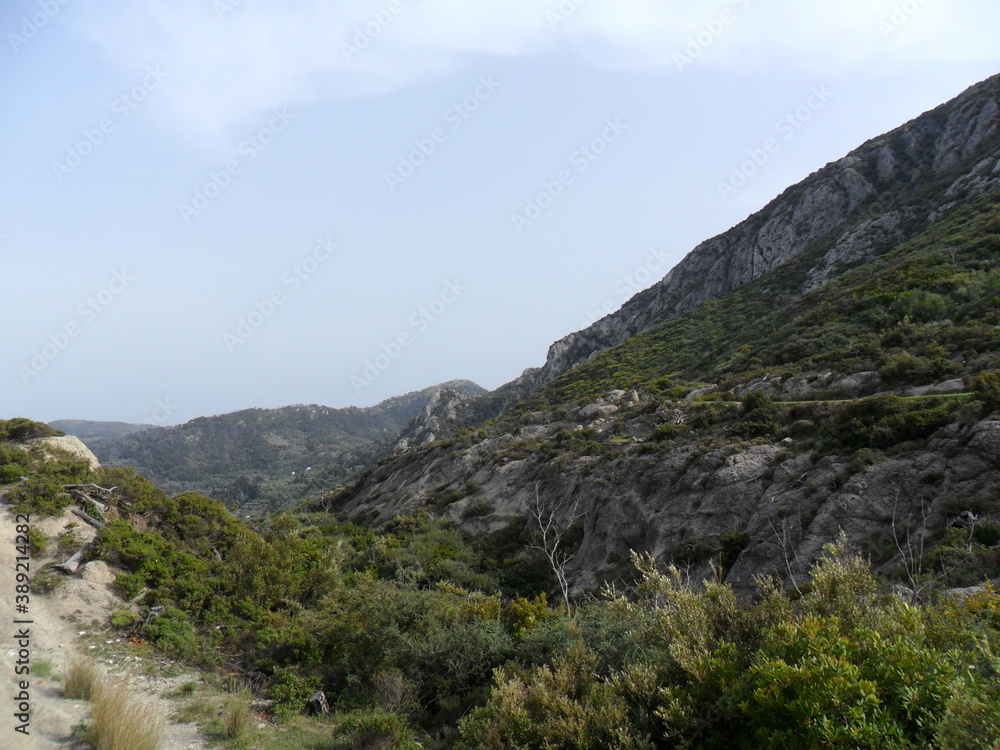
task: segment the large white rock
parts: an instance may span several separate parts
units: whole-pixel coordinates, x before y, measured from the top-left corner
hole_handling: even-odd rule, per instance
[[[76,458],[86,461],[92,470],[100,469],[100,464],[97,458],[87,446],[75,436],[52,437],[38,438],[27,441],[29,445],[41,445],[48,455],[54,455],[54,451],[58,449],[64,450]]]

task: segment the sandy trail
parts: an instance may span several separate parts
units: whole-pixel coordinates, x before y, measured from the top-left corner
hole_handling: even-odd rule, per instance
[[[16,613],[17,522],[9,507],[0,502],[0,749],[29,750],[73,747],[72,727],[88,719],[90,706],[88,702],[66,699],[61,694],[61,682],[52,679],[57,675],[64,675],[77,655],[93,660],[95,646],[81,643],[80,632],[100,632],[113,611],[125,605],[110,588],[116,574],[102,561],[87,563],[77,575],[66,578],[54,592],[48,594],[30,593],[27,616]],[[169,714],[172,706],[162,698],[164,689],[176,686],[177,680],[133,672],[118,659],[105,659],[99,668],[115,680],[127,680],[136,691],[146,693],[163,715]],[[96,531],[68,514],[62,518],[32,519],[30,524],[50,537],[49,548],[60,561],[68,555],[54,550],[56,536],[74,523],[77,543],[91,542]],[[165,731],[161,747],[173,750],[199,750],[207,744],[194,725],[165,722]],[[44,679],[33,672],[23,676],[15,673],[19,659],[18,628],[30,628],[30,665],[47,664],[52,675]],[[29,736],[18,732],[16,728],[21,722],[14,717],[21,680],[27,680],[30,703]],[[32,576],[52,557],[46,556],[29,560]],[[14,625],[14,619],[30,619],[30,625]]]
[[[51,664],[51,675],[65,674],[74,655],[77,636],[72,624],[62,619],[48,597],[30,593],[27,616],[16,613],[16,559],[19,555],[16,549],[17,526],[8,506],[0,506],[0,747],[30,750],[37,748],[66,748],[71,746],[70,732],[73,726],[83,720],[89,710],[86,703],[62,698],[59,684],[50,678],[44,679],[30,671],[27,675],[15,675],[19,659],[18,631],[23,628],[30,629],[29,657],[31,666],[46,661]],[[30,711],[28,735],[14,731],[21,722],[14,717],[21,680],[29,682]],[[14,625],[14,619],[29,619],[32,623],[25,625]],[[32,559],[30,563],[32,576],[39,563]]]

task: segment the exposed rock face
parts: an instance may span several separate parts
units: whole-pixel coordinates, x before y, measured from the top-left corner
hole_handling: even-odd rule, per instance
[[[726,573],[726,580],[742,591],[752,591],[754,576],[773,572],[802,581],[809,566],[842,530],[877,561],[885,562],[899,556],[892,529],[904,540],[907,533],[938,535],[948,522],[943,505],[955,497],[975,498],[989,493],[1000,479],[1000,422],[989,420],[944,428],[924,449],[884,460],[871,467],[851,466],[846,459],[829,456],[814,461],[808,453],[795,454],[793,441],[747,447],[730,445],[707,451],[694,444],[648,454],[632,438],[616,456],[581,455],[554,462],[529,452],[539,439],[552,441],[560,432],[613,427],[593,413],[592,404],[569,411],[563,419],[531,414],[515,433],[494,435],[459,452],[432,447],[377,470],[373,479],[333,512],[345,519],[361,515],[369,523],[382,523],[427,504],[442,487],[476,486],[475,492],[438,510],[475,535],[494,532],[521,518],[538,485],[542,498],[573,498],[585,512],[583,543],[568,569],[575,590],[594,590],[607,580],[631,575],[630,550],[689,562],[691,577],[711,577],[709,559],[719,554],[726,529],[746,534],[742,551]],[[641,406],[627,405],[616,418],[641,420]]]
[[[843,267],[858,264],[912,237],[950,209],[1000,185],[1000,75],[971,88],[956,99],[865,145],[817,172],[732,229],[699,245],[659,283],[635,296],[618,311],[552,344],[543,369],[525,375],[534,391],[599,352],[707,300],[721,296],[808,251],[820,249],[801,292],[832,279]]]
[[[954,422],[925,442],[909,444],[868,466],[871,450],[843,459],[814,441],[799,449],[792,436],[771,444],[740,440],[733,424],[698,434],[698,397],[719,389],[714,386],[689,393],[688,400],[668,402],[616,389],[586,405],[552,404],[547,411],[513,416],[469,434],[452,446],[426,443],[381,465],[355,489],[330,499],[331,513],[375,525],[426,506],[475,534],[490,534],[524,522],[526,506],[536,495],[553,505],[569,499],[585,512],[581,545],[567,571],[577,591],[631,574],[630,549],[688,565],[691,578],[712,576],[710,562],[725,551],[726,579],[740,590],[750,591],[755,575],[774,573],[798,581],[842,530],[880,565],[898,561],[908,533],[940,539],[956,498],[987,500],[1000,476],[1000,421]],[[703,302],[760,278],[761,292],[783,303],[917,236],[931,224],[984,191],[1000,189],[1000,75],[817,172],[730,231],[699,246],[655,286],[633,297],[621,310],[552,345],[546,364],[482,399],[457,400],[443,393],[414,426],[418,435],[444,432],[488,407],[492,416],[602,351]],[[735,387],[730,400],[757,389],[782,402],[863,398],[889,390],[878,371],[772,373]],[[953,393],[966,387],[957,380],[897,390],[896,395]],[[775,278],[760,277],[786,263],[795,265]]]
[[[442,421],[449,425],[457,424],[466,418],[475,397],[467,393],[462,393],[443,386],[432,394],[418,416],[411,420],[401,433],[395,450],[406,450],[412,447],[424,445],[434,441],[442,431]]]
[[[53,437],[37,438],[28,442],[32,445],[40,445],[50,454],[55,450],[62,450],[66,451],[76,458],[86,461],[92,470],[100,469],[100,464],[97,458],[86,445],[75,436],[61,436]]]

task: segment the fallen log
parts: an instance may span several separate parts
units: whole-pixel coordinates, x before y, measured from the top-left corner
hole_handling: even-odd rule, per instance
[[[57,564],[52,567],[71,575],[76,573],[82,563],[84,555],[93,545],[87,545],[72,555],[72,556],[62,563]]]
[[[99,529],[103,529],[106,525],[104,522],[94,518],[80,508],[72,508],[71,512],[80,517],[89,524]]]
[[[113,492],[117,489],[117,486],[109,488],[104,488],[94,483],[88,483],[84,484],[72,484],[64,485],[64,489],[69,490],[79,490],[81,491],[92,490],[104,499],[108,499]]]

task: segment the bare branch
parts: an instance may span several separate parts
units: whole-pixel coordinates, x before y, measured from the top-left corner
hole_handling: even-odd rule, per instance
[[[768,522],[770,527],[778,540],[783,556],[786,572],[793,587],[800,597],[804,595],[797,582],[797,575],[793,569],[792,564],[798,565],[798,559],[794,547],[789,538],[787,519],[782,519],[781,530],[780,535],[772,523]],[[791,559],[789,556],[789,547],[792,551]]]
[[[556,578],[567,609],[567,615],[571,615],[571,607],[568,581],[565,570],[573,555],[566,552],[563,545],[567,532],[585,513],[580,509],[578,500],[569,505],[570,497],[563,497],[549,503],[543,502],[539,490],[539,483],[536,482],[533,503],[525,502],[524,506],[534,520],[540,534],[540,539],[529,546],[540,551],[545,555]]]

